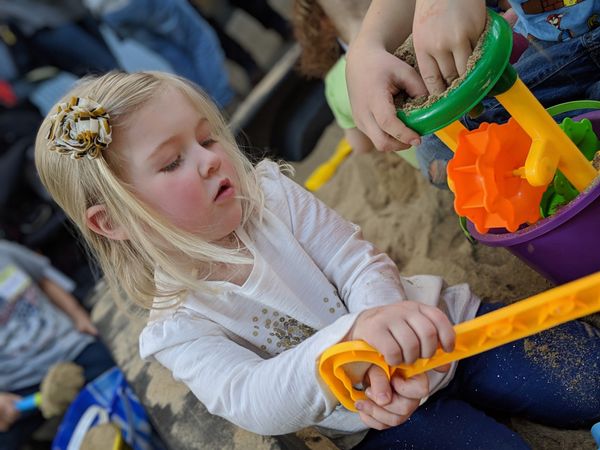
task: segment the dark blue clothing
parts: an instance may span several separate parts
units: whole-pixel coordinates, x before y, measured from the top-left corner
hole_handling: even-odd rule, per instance
[[[542,424],[563,428],[587,427],[600,419],[600,331],[583,321],[573,321],[555,328],[460,361],[456,374],[451,383],[418,408],[408,421],[401,425],[384,431],[371,430],[356,450],[393,449],[453,450],[458,449],[525,449],[529,448],[522,438],[499,421],[509,416],[517,416]],[[482,304],[477,315],[484,314],[503,305]]]
[[[521,79],[528,87],[543,106],[547,107],[568,101],[588,99],[600,100],[600,27],[566,42],[555,42],[532,40],[528,48],[514,65]],[[417,157],[421,170],[431,183],[439,187],[447,187],[445,165],[453,157],[453,153],[435,135],[423,137],[422,143],[417,149]],[[463,118],[463,123],[470,129],[476,129],[482,122],[503,123],[508,120],[508,112],[493,98],[484,99],[485,112],[476,119]]]

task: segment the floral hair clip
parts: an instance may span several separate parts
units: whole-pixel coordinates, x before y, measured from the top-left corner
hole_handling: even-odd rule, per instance
[[[111,128],[108,115],[101,105],[89,99],[76,97],[72,97],[69,103],[59,103],[56,114],[51,117],[52,124],[47,137],[53,144],[50,149],[64,155],[68,155],[73,159],[79,159],[86,156],[90,159],[94,159],[100,156],[102,151],[112,142],[111,133]]]

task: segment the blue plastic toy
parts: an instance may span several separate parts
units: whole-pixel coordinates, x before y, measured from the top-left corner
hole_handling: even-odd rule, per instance
[[[592,426],[591,431],[593,437],[596,443],[596,444],[600,449],[600,422],[599,422]]]

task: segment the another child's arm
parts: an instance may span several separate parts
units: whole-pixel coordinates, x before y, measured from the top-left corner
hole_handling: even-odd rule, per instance
[[[358,154],[362,154],[370,152],[374,149],[374,145],[367,135],[357,128],[355,127],[353,128],[349,128],[344,130],[344,136],[350,145],[352,151]]]
[[[52,302],[70,317],[80,331],[93,335],[97,335],[97,330],[91,322],[89,316],[79,303],[63,286],[67,286],[68,290],[74,286],[74,282],[53,268],[48,258],[42,255],[36,253],[23,246],[16,243],[4,240],[0,240],[0,252],[4,252],[12,257],[21,268],[38,283],[39,287],[44,291]]]
[[[371,140],[377,149],[385,151],[404,149],[419,143],[419,135],[408,128],[396,118],[393,97],[403,90],[413,97],[425,95],[427,90],[421,78],[414,68],[397,58],[392,53],[411,33],[415,0],[404,1],[402,11],[396,0],[373,0],[363,21],[359,35],[350,45],[347,55],[346,77],[353,115],[356,124]]]
[[[394,0],[374,0],[368,12],[358,37],[350,46],[346,71],[349,92],[354,118],[359,128],[367,134],[379,150],[390,151],[420,144],[419,136],[396,118],[393,98],[400,90],[404,90],[412,97],[443,91],[448,83],[466,70],[466,61],[485,26],[486,19],[485,2],[481,0],[417,0],[402,8]],[[391,53],[410,33],[411,29],[417,58],[422,76],[398,63]]]
[[[79,303],[76,298],[56,283],[48,278],[42,278],[39,282],[40,287],[47,295],[52,302],[66,314],[70,317],[78,331],[96,336],[98,332],[96,328],[91,321],[88,313]]]
[[[21,399],[21,397],[11,393],[5,392],[0,392],[0,432],[6,432],[18,418],[20,414],[15,406],[15,402]]]

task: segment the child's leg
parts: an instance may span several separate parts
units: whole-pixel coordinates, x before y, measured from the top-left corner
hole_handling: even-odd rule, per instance
[[[416,154],[420,169],[422,173],[430,183],[439,188],[448,189],[447,183],[446,170],[447,163],[453,157],[454,153],[438,138],[434,135],[428,135],[422,137],[422,143],[416,149]]]
[[[454,397],[452,393],[452,388],[446,388],[435,395],[415,411],[409,420],[402,425],[382,431],[370,430],[366,437],[355,449],[360,450],[390,449],[435,450],[444,449],[453,450],[466,448],[504,450],[530,449],[520,436],[506,427],[464,401]]]
[[[461,388],[461,396],[477,407],[523,417],[536,422],[563,428],[587,426],[600,419],[600,331],[585,322],[573,321],[552,329],[467,359],[459,363],[456,378]],[[501,305],[482,305],[478,314],[483,314]]]

